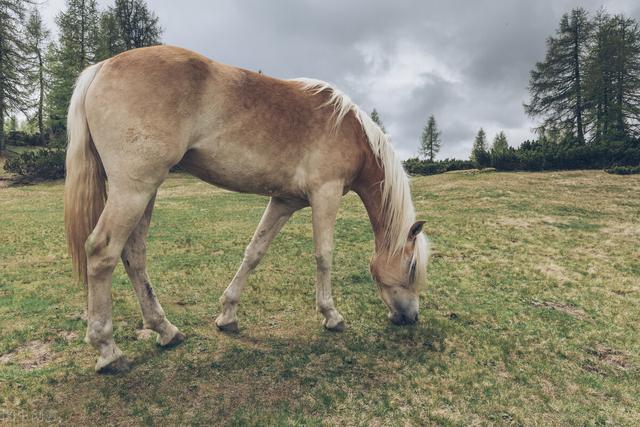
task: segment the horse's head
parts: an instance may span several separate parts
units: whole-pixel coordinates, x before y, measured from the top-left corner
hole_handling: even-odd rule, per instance
[[[400,325],[413,324],[418,320],[419,302],[419,288],[425,277],[428,252],[428,245],[425,236],[421,233],[424,221],[418,221],[412,225],[408,231],[406,241],[402,250],[392,254],[387,250],[382,250],[375,253],[370,265],[371,273],[378,286],[381,297],[390,310],[388,317],[395,324]]]

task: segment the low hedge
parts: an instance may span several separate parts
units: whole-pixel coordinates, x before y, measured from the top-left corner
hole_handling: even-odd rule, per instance
[[[28,151],[17,155],[9,159],[5,162],[4,169],[8,172],[17,174],[28,178],[32,178],[50,180],[62,178],[65,176],[65,150],[59,149],[40,149],[38,150]]]

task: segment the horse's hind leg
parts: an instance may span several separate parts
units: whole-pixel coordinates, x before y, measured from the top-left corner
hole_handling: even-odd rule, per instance
[[[185,337],[175,326],[168,321],[162,308],[157,299],[150,282],[146,269],[146,240],[155,199],[155,194],[149,202],[142,217],[126,242],[121,256],[124,266],[136,292],[142,313],[144,328],[153,330],[158,333],[157,343],[164,347],[171,347],[184,341]]]
[[[238,331],[236,315],[240,295],[246,283],[248,276],[258,264],[266,252],[269,245],[293,213],[304,205],[275,198],[271,199],[255,232],[250,243],[246,249],[243,261],[233,279],[224,292],[220,299],[223,310],[215,322],[219,329],[223,331],[234,332]]]
[[[86,340],[99,351],[99,358],[95,368],[97,372],[103,373],[116,372],[128,368],[128,363],[113,339],[111,281],[114,268],[132,231],[136,228],[158,185],[131,183],[125,185],[110,180],[108,200],[96,226],[86,241],[85,248],[87,256],[88,288],[88,322]]]

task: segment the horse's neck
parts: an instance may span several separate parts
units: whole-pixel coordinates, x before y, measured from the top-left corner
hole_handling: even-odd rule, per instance
[[[385,221],[382,200],[382,188],[381,184],[384,179],[384,171],[372,155],[366,160],[361,172],[354,184],[354,190],[360,197],[366,209],[374,232],[376,253],[384,246],[385,226]]]

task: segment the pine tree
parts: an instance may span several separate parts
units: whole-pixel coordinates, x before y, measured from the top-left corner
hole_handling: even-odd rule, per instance
[[[29,67],[27,78],[27,85],[30,91],[35,97],[31,106],[37,111],[35,113],[41,146],[45,144],[44,107],[45,98],[48,85],[48,74],[46,69],[45,56],[45,52],[50,34],[49,30],[44,25],[41,16],[37,8],[34,8],[29,17],[26,28],[26,48]]]
[[[8,114],[15,111],[24,111],[28,106],[28,96],[24,86],[25,60],[25,46],[23,40],[23,23],[26,5],[31,2],[23,0],[0,0],[0,125],[4,123]],[[0,129],[0,153],[5,149],[4,124]]]
[[[377,124],[381,129],[382,131],[386,133],[386,130],[381,119],[379,114],[375,108],[374,108],[370,115],[371,118],[373,122]]]
[[[525,106],[525,111],[532,117],[542,116],[544,125],[559,126],[574,132],[579,143],[584,143],[584,125],[583,116],[585,108],[584,95],[583,69],[591,30],[591,25],[586,11],[578,7],[562,17],[555,37],[550,37],[547,41],[547,50],[545,60],[536,64],[535,69],[531,71],[529,90],[531,97],[530,103]]]
[[[50,124],[57,143],[63,144],[67,112],[75,81],[82,70],[87,66],[95,62],[98,48],[98,28],[99,14],[95,0],[67,0],[67,7],[55,18],[59,28],[59,39],[57,44],[52,45],[49,54],[51,61],[51,70],[52,80],[49,103],[48,102]]]
[[[437,127],[437,124],[434,115],[431,115],[428,120],[423,130],[421,137],[420,154],[429,159],[429,161],[433,162],[437,153],[439,152],[441,144],[440,138],[441,134]]]
[[[124,45],[125,50],[159,44],[162,30],[158,23],[159,19],[153,12],[149,10],[145,0],[116,0],[113,12],[118,24],[121,39]]]
[[[471,160],[477,163],[480,167],[487,166],[490,162],[490,155],[488,150],[485,131],[481,127],[475,138],[471,154]]]

